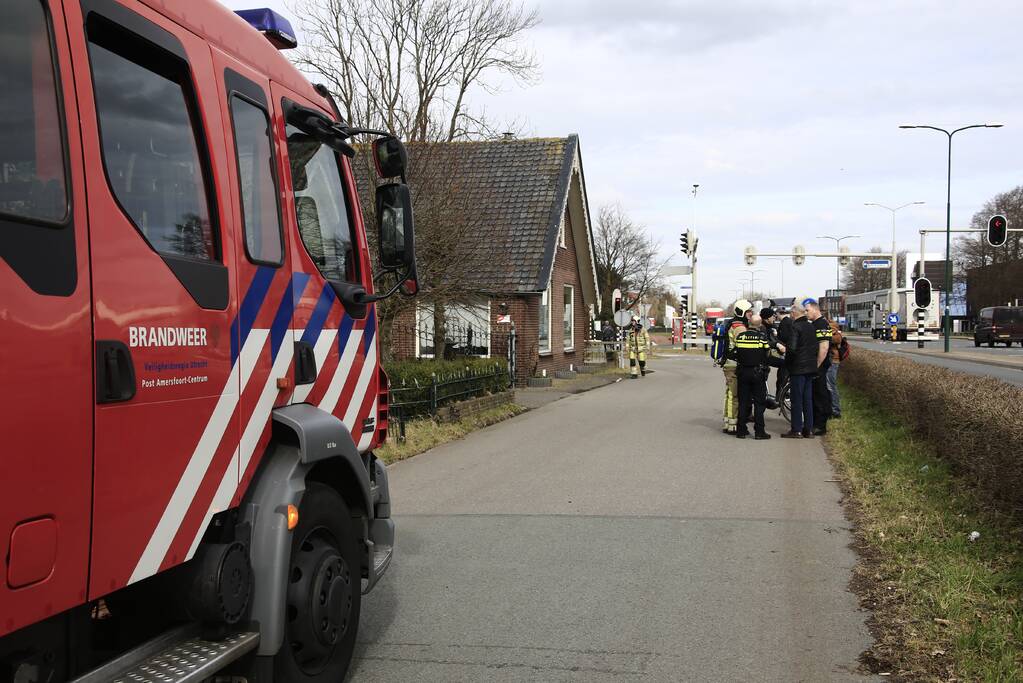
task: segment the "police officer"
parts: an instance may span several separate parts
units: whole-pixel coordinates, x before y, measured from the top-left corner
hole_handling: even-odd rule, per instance
[[[642,325],[638,316],[633,316],[631,325],[628,330],[627,345],[629,352],[631,378],[638,378],[640,375],[645,376],[646,355],[649,348],[650,342],[649,335]],[[637,371],[637,359],[638,361],[638,374]]]
[[[780,352],[784,352],[784,347],[772,342],[761,329],[761,317],[756,315],[751,320],[748,328],[735,336],[739,411],[736,437],[743,439],[749,435],[747,424],[751,410],[753,411],[755,440],[764,440],[772,438],[765,430],[764,414],[767,396],[766,381],[768,371],[768,355],[774,347]]]
[[[722,365],[726,384],[723,412],[723,432],[727,434],[736,434],[738,426],[738,405],[737,364],[735,360],[735,342],[737,335],[746,330],[749,326],[753,305],[749,300],[739,299],[733,304],[732,311],[734,317],[729,321],[727,333],[728,341],[728,352]]]

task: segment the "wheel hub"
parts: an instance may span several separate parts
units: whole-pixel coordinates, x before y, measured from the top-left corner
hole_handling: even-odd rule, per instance
[[[343,637],[348,628],[352,606],[352,579],[350,569],[338,550],[324,538],[311,534],[303,542],[293,558],[288,592],[289,638],[298,664],[307,672],[323,667],[330,658],[333,648]]]

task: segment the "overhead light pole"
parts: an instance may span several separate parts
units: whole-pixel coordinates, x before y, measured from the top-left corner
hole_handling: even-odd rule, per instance
[[[882,208],[891,212],[892,218],[892,238],[891,273],[889,299],[889,313],[896,313],[899,307],[897,297],[897,262],[898,256],[896,242],[896,213],[900,210],[913,205],[920,205],[925,203],[921,201],[917,201],[904,204],[897,207],[891,207],[877,203],[866,203],[863,205]]]
[[[760,269],[750,270],[748,269],[743,272],[748,273],[750,281],[749,288],[749,297],[746,298],[752,298],[754,286],[755,276],[756,273],[763,273],[768,271],[764,269]]]
[[[828,239],[836,241],[836,252],[840,251],[840,242],[847,239],[857,238],[861,235],[849,235],[841,237],[837,237],[825,235],[817,236],[818,239]],[[836,290],[840,290],[840,261],[836,258]]]
[[[948,142],[946,222],[945,286],[945,302],[943,311],[944,353],[950,352],[951,324],[950,302],[952,293],[952,274],[950,244],[951,227],[950,216],[952,138],[955,134],[965,130],[976,128],[999,128],[1004,125],[1000,123],[990,123],[986,124],[975,124],[962,127],[949,131],[939,127],[927,125],[899,125],[900,129],[927,129],[936,131],[946,134]]]

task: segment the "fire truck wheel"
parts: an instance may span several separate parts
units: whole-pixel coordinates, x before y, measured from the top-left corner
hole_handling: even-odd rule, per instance
[[[287,596],[285,641],[274,662],[275,680],[282,681],[336,683],[343,680],[352,657],[359,623],[361,603],[361,576],[355,527],[343,500],[332,488],[310,481],[299,509],[299,521],[293,535]]]

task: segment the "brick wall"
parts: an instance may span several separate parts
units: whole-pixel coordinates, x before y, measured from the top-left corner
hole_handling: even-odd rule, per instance
[[[553,268],[550,300],[551,306],[551,353],[540,355],[535,375],[545,368],[550,375],[557,370],[568,370],[570,365],[583,365],[585,342],[589,335],[589,320],[588,309],[584,306],[573,232],[568,212],[564,217],[565,247],[557,246]],[[574,350],[568,352],[564,347],[564,285],[572,285],[574,296]]]
[[[493,394],[471,399],[440,408],[437,412],[437,420],[441,422],[452,422],[477,415],[486,411],[512,402],[514,395],[514,391],[506,391],[497,394]]]

